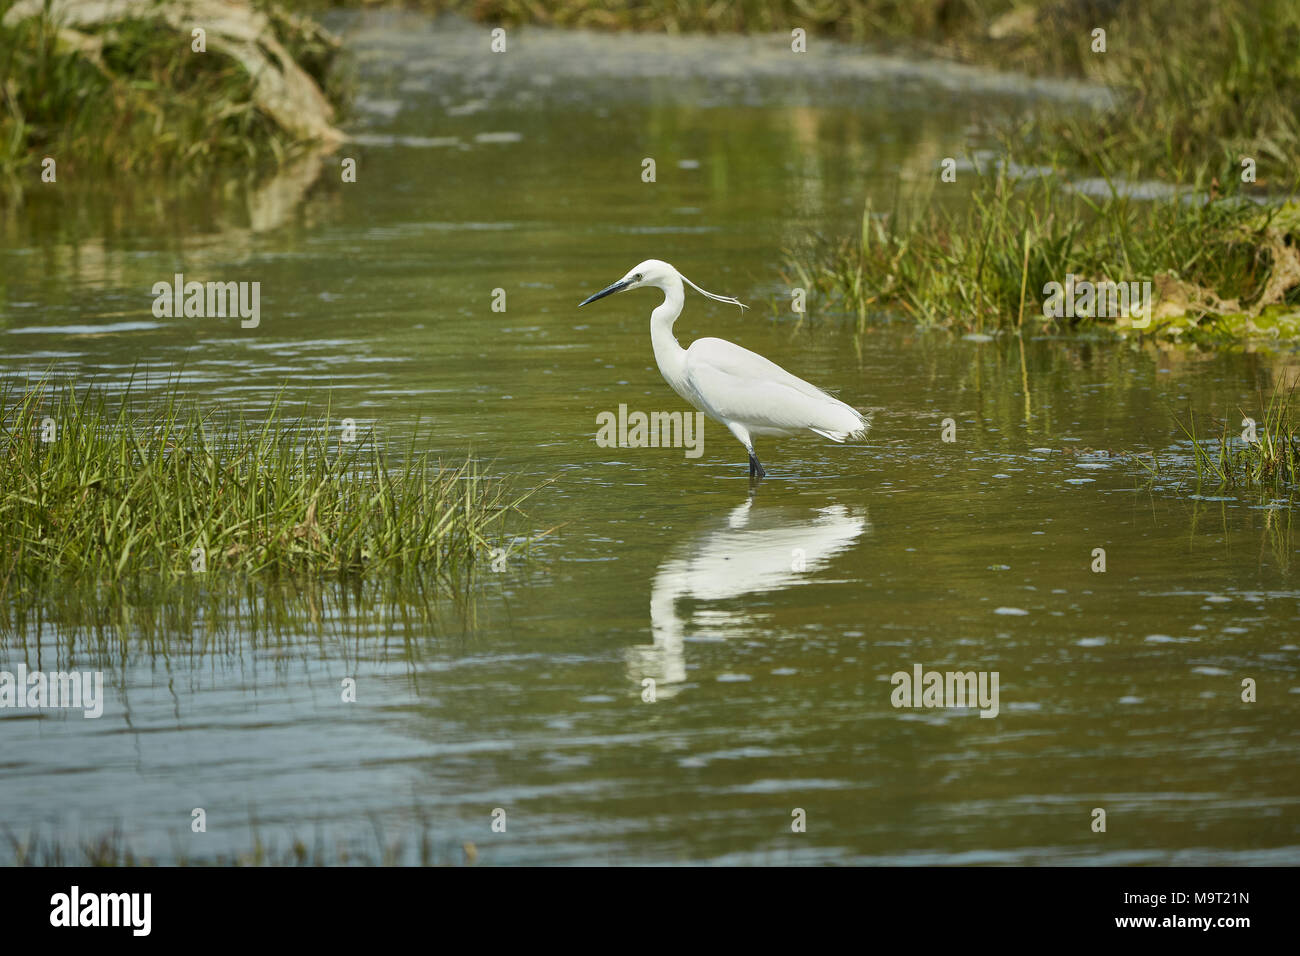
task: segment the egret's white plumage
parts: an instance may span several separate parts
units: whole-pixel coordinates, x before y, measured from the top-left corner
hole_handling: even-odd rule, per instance
[[[651,338],[657,364],[666,381],[677,393],[710,418],[726,426],[749,452],[751,475],[762,477],[765,473],[753,450],[754,436],[787,436],[809,431],[837,442],[864,437],[870,422],[855,409],[754,352],[720,338],[701,338],[683,350],[671,332],[684,304],[684,282],[710,299],[746,307],[734,298],[716,295],[701,289],[666,262],[651,259],[641,263],[616,282],[579,305],[628,289],[646,286],[660,289],[666,297],[651,315]]]

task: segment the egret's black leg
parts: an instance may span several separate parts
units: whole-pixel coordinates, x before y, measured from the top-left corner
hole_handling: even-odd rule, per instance
[[[766,475],[766,471],[753,453],[751,452],[749,456],[749,474],[751,478],[755,478],[763,479]]]

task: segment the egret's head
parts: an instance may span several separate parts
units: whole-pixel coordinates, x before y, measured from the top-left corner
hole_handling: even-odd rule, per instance
[[[633,268],[621,279],[583,301],[579,307],[612,294],[645,285],[663,288],[670,277],[678,276],[676,270],[669,264],[660,260],[651,259],[644,261]]]
[[[632,268],[623,278],[589,297],[578,305],[580,307],[612,294],[644,286],[655,287],[667,292],[673,282],[684,282],[704,295],[714,300],[738,305],[743,309],[747,307],[734,298],[716,295],[703,290],[677,271],[673,266],[661,260],[649,259]]]

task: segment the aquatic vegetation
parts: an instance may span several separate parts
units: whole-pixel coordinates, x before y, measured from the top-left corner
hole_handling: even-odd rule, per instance
[[[1243,412],[1241,427],[1225,419],[1217,433],[1203,434],[1194,416],[1178,424],[1191,444],[1194,466],[1199,480],[1217,483],[1221,487],[1294,485],[1300,478],[1300,418],[1297,414],[1296,386],[1285,388],[1280,383],[1268,400],[1263,421],[1255,422]]]
[[[1183,487],[1225,489],[1232,488],[1255,489],[1265,501],[1282,492],[1291,500],[1300,481],[1300,416],[1297,412],[1296,384],[1287,385],[1279,379],[1266,403],[1260,394],[1260,406],[1264,408],[1263,420],[1256,420],[1242,408],[1238,422],[1227,418],[1217,423],[1188,412],[1186,419],[1173,413],[1178,428],[1185,437],[1186,452],[1164,457],[1149,453],[1129,456],[1129,461],[1143,471],[1152,484],[1172,477]],[[1277,533],[1278,529],[1270,517],[1267,526],[1270,533]],[[1286,509],[1288,528],[1292,508]],[[1278,561],[1284,566],[1290,559]]]
[[[935,206],[923,200],[904,203],[888,214],[865,208],[860,236],[790,252],[789,282],[815,291],[855,315],[860,329],[876,313],[901,315],[919,323],[967,332],[1094,326],[1133,330],[1171,339],[1224,340],[1251,333],[1292,338],[1300,329],[1300,206],[1261,207],[1246,201],[1189,197],[1156,203],[1118,194],[1096,201],[1049,176],[1017,181],[1000,171],[984,175],[965,206]],[[1149,324],[1131,308],[1107,316],[1095,308],[1057,317],[1046,308],[1051,283],[1066,283],[1068,276],[1094,283],[1151,283],[1155,296]]]
[[[340,135],[331,125],[333,108],[344,100],[345,83],[333,68],[340,42],[309,19],[288,13],[271,3],[208,10],[197,0],[184,4],[155,4],[142,0],[116,7],[65,0],[48,6],[33,0],[0,0],[0,177],[35,180],[48,156],[65,175],[79,171],[141,172],[161,170],[194,174],[233,164],[243,167],[282,161],[308,141],[336,142]],[[192,21],[210,23],[203,52],[196,52],[189,27]]]
[[[331,421],[328,408],[317,418],[288,418],[277,402],[256,424],[225,410],[204,411],[185,403],[174,386],[139,411],[129,392],[112,403],[102,391],[65,384],[51,390],[43,381],[21,391],[11,383],[0,391],[0,598],[12,598],[54,579],[110,584],[151,576],[215,579],[305,573],[387,573],[447,580],[489,557],[493,545],[504,547],[504,522],[529,494],[512,494],[501,481],[484,478],[473,459],[449,468],[416,451],[414,435],[398,464],[374,434]]]

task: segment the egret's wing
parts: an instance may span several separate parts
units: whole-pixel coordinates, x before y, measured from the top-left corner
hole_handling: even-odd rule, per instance
[[[705,338],[694,341],[686,353],[687,384],[695,396],[697,406],[722,421],[742,423],[750,427],[795,431],[811,429],[839,441],[866,428],[863,417],[849,406],[756,353],[722,339]]]

